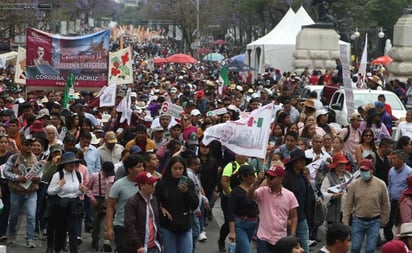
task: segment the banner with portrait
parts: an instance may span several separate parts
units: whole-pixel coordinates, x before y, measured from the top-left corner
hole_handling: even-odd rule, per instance
[[[202,142],[207,145],[214,140],[218,140],[221,144],[237,154],[243,155],[251,157],[256,157],[264,159],[266,156],[267,149],[270,132],[270,126],[273,115],[274,106],[273,104],[269,104],[253,111],[248,115],[243,115],[238,121],[230,121],[206,128]]]
[[[109,49],[110,31],[106,30],[92,34],[74,37],[70,37],[47,33],[33,28],[27,28],[27,35],[26,72],[26,84],[28,88],[51,87],[64,89],[68,75],[74,73],[74,90],[95,88],[98,89],[108,84],[108,71]]]

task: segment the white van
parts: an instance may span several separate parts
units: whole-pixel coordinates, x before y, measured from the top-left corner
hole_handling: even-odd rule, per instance
[[[374,102],[378,101],[378,95],[383,94],[386,99],[386,103],[391,105],[392,113],[396,118],[400,119],[405,117],[406,113],[406,109],[405,107],[396,94],[390,91],[380,90],[353,90],[354,98],[354,108],[356,112],[358,107],[370,103],[374,104]],[[330,118],[334,117],[334,121],[338,124],[342,126],[348,125],[348,114],[346,104],[345,93],[343,87],[335,92],[330,101],[329,105],[329,109],[332,114]]]

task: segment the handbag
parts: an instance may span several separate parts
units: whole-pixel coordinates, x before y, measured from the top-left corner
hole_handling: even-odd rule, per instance
[[[313,220],[314,225],[319,226],[323,224],[325,222],[327,214],[327,209],[326,205],[323,204],[323,202],[319,202],[321,203],[316,203],[315,206]]]

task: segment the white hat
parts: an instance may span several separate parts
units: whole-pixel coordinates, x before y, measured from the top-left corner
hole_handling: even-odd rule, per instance
[[[400,228],[400,234],[398,234],[398,237],[407,237],[412,236],[412,223],[410,222],[408,223],[403,223]]]
[[[250,96],[253,98],[259,98],[259,95],[256,93],[254,93]]]
[[[91,133],[92,138],[90,142],[92,145],[96,145],[100,143],[101,139],[102,138],[97,138],[95,134],[93,133]]]
[[[192,115],[190,116],[196,116],[201,115],[201,112],[197,109],[193,109],[190,114]]]
[[[319,117],[317,116],[328,114],[328,111],[324,109],[319,109],[321,110],[317,110],[316,113],[316,117]]]
[[[137,93],[135,92],[131,92],[130,95],[130,97],[137,97]]]
[[[239,85],[237,85],[236,88],[237,90],[242,92],[243,91],[243,87]]]

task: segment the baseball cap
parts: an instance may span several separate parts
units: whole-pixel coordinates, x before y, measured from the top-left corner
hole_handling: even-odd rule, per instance
[[[130,154],[137,154],[142,152],[141,148],[139,146],[135,145],[134,145],[132,146],[131,146],[130,150]]]
[[[350,120],[362,120],[362,119],[361,115],[357,112],[355,112],[351,114]]]
[[[188,138],[187,143],[193,145],[198,145],[198,137],[196,132],[191,132],[188,136]]]
[[[374,168],[374,164],[373,164],[372,160],[368,159],[364,159],[360,161],[359,168],[361,170],[368,171]]]
[[[117,139],[116,134],[112,131],[108,131],[105,135],[105,141],[108,143],[117,143]]]
[[[265,174],[273,177],[284,177],[285,173],[284,168],[280,167],[282,166],[275,165],[273,166],[268,170],[267,170]]]
[[[136,177],[136,182],[138,185],[143,184],[153,184],[159,180],[159,178],[152,176],[151,173],[143,171],[144,172],[140,172]]]
[[[197,109],[193,109],[190,114],[192,115],[190,116],[196,116],[201,115],[201,112]]]

